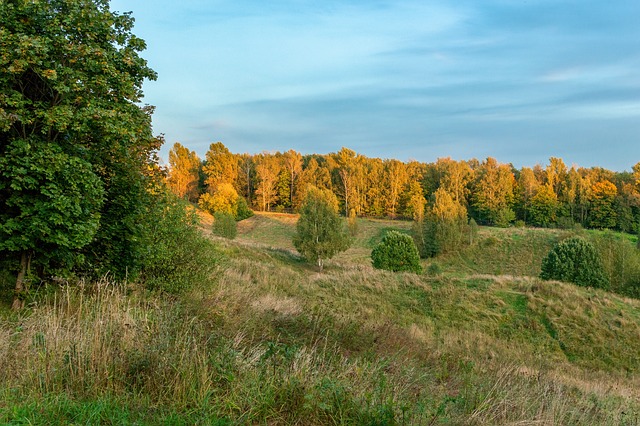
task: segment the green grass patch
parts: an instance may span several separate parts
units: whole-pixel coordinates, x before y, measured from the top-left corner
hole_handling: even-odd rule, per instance
[[[375,270],[368,261],[371,245],[389,229],[409,230],[411,223],[362,219],[352,249],[330,261],[323,273],[301,261],[289,245],[296,218],[291,215],[259,214],[239,226],[239,239],[230,241],[212,237],[218,258],[211,279],[173,297],[139,290],[133,282],[128,287],[96,284],[66,288],[38,300],[19,316],[8,315],[0,323],[0,423],[9,424],[364,424],[368,425],[519,424],[620,425],[640,412],[640,359],[640,302],[600,291],[535,278],[538,259],[563,234],[559,231],[481,228],[478,244],[459,253],[434,260],[445,272],[421,275]]]

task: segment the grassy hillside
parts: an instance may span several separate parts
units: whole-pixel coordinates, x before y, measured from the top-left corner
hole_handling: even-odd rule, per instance
[[[298,259],[290,241],[296,219],[290,215],[262,214],[241,223],[237,241],[215,239],[220,261],[212,281],[173,299],[106,284],[66,289],[35,305],[24,316],[7,316],[0,324],[0,402],[0,423],[187,424],[357,424],[372,425],[519,424],[632,425],[640,422],[640,302],[604,292],[535,279],[542,255],[561,234],[547,231],[482,229],[478,244],[457,255],[436,259],[444,273],[437,275],[395,274],[371,268],[368,254],[389,228],[409,229],[409,223],[361,219],[353,248],[327,263],[324,273]]]

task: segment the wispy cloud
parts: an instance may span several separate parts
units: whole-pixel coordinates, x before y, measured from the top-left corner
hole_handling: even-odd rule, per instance
[[[326,1],[282,0],[267,2],[252,0],[224,1],[112,0],[112,9],[133,10],[138,23],[135,31],[148,41],[149,49],[145,56],[159,73],[159,81],[146,86],[147,101],[158,106],[154,121],[155,131],[166,133],[169,142],[179,140],[204,154],[210,142],[219,139],[236,151],[256,151],[294,148],[304,152],[329,152],[347,146],[369,155],[431,161],[440,156],[464,158],[492,155],[507,163],[534,164],[554,155],[566,154],[566,161],[625,170],[640,159],[640,112],[637,101],[640,97],[640,28],[637,24],[640,3],[635,0],[620,0],[615,4],[546,0],[516,2],[501,0],[466,0],[455,2],[414,0],[382,1]]]

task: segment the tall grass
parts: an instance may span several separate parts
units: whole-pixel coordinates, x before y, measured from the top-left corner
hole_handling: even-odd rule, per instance
[[[323,274],[301,261],[285,247],[272,248],[250,242],[242,231],[239,241],[215,240],[220,258],[210,280],[172,297],[107,282],[78,283],[36,300],[21,316],[7,316],[0,323],[0,423],[173,424],[367,425],[506,424],[631,425],[640,422],[640,360],[640,302],[589,289],[527,277],[475,273],[432,276],[382,272],[358,261],[332,260]],[[362,242],[376,235],[380,228],[365,222],[360,228]]]
[[[502,424],[531,421],[547,424],[623,424],[638,412],[637,395],[622,390],[632,382],[618,377],[616,391],[609,375],[592,376],[578,367],[553,368],[546,362],[523,364],[507,346],[476,329],[440,334],[414,323],[408,328],[391,324],[392,314],[381,323],[373,318],[363,321],[316,310],[316,314],[305,315],[301,300],[276,296],[269,292],[244,312],[236,312],[242,319],[223,320],[229,299],[242,296],[228,285],[209,294],[219,300],[209,315],[192,315],[204,307],[202,297],[186,306],[137,295],[126,295],[126,289],[104,282],[94,286],[64,287],[58,295],[33,307],[30,316],[3,324],[0,357],[4,405],[0,405],[0,422],[42,421],[62,424],[71,421],[133,423],[275,424]],[[296,322],[308,325],[308,330],[295,337]],[[249,316],[258,316],[251,325]],[[342,278],[353,276],[348,270]]]

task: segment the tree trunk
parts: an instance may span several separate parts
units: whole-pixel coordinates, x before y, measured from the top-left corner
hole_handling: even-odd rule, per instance
[[[18,310],[22,309],[24,305],[23,294],[25,287],[25,278],[27,270],[28,263],[28,259],[27,252],[23,251],[21,255],[20,269],[17,276],[14,298],[12,306],[12,310]]]

